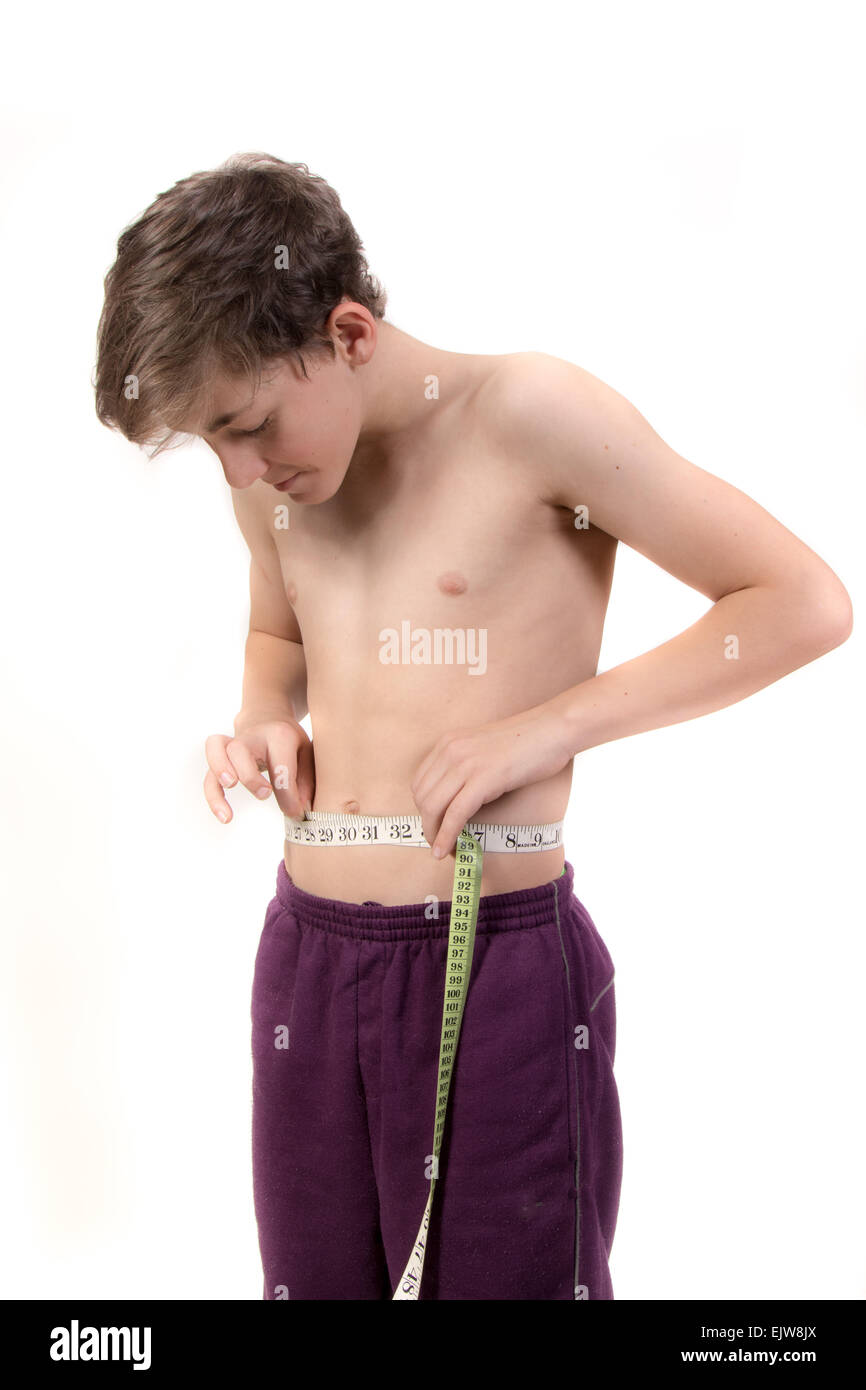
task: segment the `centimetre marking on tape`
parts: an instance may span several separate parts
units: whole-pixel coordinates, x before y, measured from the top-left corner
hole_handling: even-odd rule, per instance
[[[456,847],[442,1026],[440,1042],[430,1188],[418,1235],[404,1271],[397,1284],[391,1301],[417,1301],[419,1297],[430,1218],[438,1170],[438,1164],[453,1066],[456,1054],[472,962],[479,902],[483,850],[478,840],[465,827],[458,835]]]
[[[285,839],[291,843],[322,846],[347,845],[381,845],[431,848],[423,833],[422,818],[417,815],[391,816],[375,816],[347,813],[312,811],[297,819],[284,815]],[[466,827],[477,840],[483,852],[505,853],[541,851],[561,846],[563,842],[563,822],[519,825],[468,821]]]

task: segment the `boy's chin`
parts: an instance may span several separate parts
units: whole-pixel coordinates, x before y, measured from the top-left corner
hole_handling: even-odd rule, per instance
[[[292,489],[290,496],[293,503],[297,505],[314,505],[323,503],[335,496],[339,489],[342,479],[336,482],[320,474],[316,474],[304,479],[303,483]]]

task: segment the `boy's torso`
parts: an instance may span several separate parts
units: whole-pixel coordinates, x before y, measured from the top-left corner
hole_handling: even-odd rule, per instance
[[[616,539],[596,528],[576,529],[573,510],[544,500],[545,486],[531,458],[517,456],[496,418],[496,373],[519,369],[519,358],[453,355],[462,380],[450,383],[449,400],[430,401],[429,425],[387,461],[357,454],[338,493],[315,507],[288,503],[289,527],[274,531],[283,579],[303,637],[316,776],[314,810],[418,814],[409,786],[417,767],[441,736],[460,727],[492,722],[540,704],[595,674],[613,573]],[[316,847],[285,844],[285,867],[299,887],[320,896],[392,904],[451,897],[454,855],[437,862],[429,849],[383,846]],[[544,782],[516,789],[481,808],[472,820],[525,824],[561,820],[568,804],[572,762]],[[537,853],[485,855],[481,893],[503,893],[548,882],[559,875],[565,856],[562,848]],[[269,514],[286,500],[265,484],[256,484]]]

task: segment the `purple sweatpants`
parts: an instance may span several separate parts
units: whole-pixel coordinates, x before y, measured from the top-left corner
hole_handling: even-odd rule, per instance
[[[428,1196],[451,903],[403,905],[353,904],[310,894],[297,887],[280,861],[276,895],[269,904],[255,962],[252,996],[253,1111],[252,1122],[254,1200],[267,1299],[390,1300],[413,1249]],[[469,986],[452,1079],[419,1300],[612,1300],[608,1260],[614,1236],[622,1173],[622,1129],[615,1073],[614,963],[589,914],[573,892],[574,869],[566,860],[565,875],[540,887],[481,897]]]

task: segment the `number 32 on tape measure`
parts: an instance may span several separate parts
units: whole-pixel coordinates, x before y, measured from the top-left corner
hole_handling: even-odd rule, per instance
[[[418,1300],[422,1278],[427,1237],[435,1189],[451,1079],[455,1060],[472,962],[479,902],[483,852],[478,839],[465,826],[458,838],[456,847],[442,1026],[440,1042],[436,1105],[429,1195],[419,1231],[407,1265],[391,1301]]]

